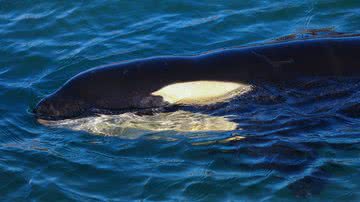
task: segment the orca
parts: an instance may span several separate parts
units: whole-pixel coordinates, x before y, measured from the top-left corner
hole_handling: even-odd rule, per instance
[[[314,77],[331,76],[352,77],[360,75],[360,37],[356,36],[340,37],[316,38],[303,40],[283,41],[272,43],[234,48],[215,51],[193,56],[164,56],[133,60],[89,69],[73,77],[52,94],[42,99],[35,108],[34,112],[37,118],[47,120],[57,120],[75,118],[97,112],[109,111],[117,113],[153,109],[169,106],[186,105],[207,105],[225,101],[232,98],[241,92],[249,90],[260,82],[277,82],[293,80],[299,77]]]

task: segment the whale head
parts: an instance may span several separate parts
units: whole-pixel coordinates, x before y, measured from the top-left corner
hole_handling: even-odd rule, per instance
[[[61,96],[57,93],[54,93],[44,98],[38,103],[33,111],[35,115],[38,119],[51,120],[55,120],[66,119],[68,118],[81,116],[87,108],[85,102],[84,102],[80,99],[68,96]]]
[[[132,111],[136,111],[156,109],[166,106],[179,105],[209,105],[226,101],[240,94],[250,91],[252,86],[233,82],[213,81],[192,81],[186,82],[172,83],[168,85],[162,85],[157,88],[150,90],[145,90],[130,88],[132,90],[122,90],[119,88],[107,87],[102,90],[98,89],[94,90],[95,86],[90,87],[84,85],[80,87],[73,83],[64,86],[54,93],[46,97],[39,102],[34,111],[38,119],[49,120],[57,120],[80,117],[90,115],[94,113],[122,113]],[[141,89],[147,89],[145,85]]]

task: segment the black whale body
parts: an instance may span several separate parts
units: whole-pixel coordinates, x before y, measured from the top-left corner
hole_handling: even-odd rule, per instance
[[[324,38],[284,42],[222,50],[196,56],[190,56],[178,57],[174,56],[166,57],[155,57],[131,61],[94,68],[81,73],[75,76],[68,81],[59,89],[39,102],[34,111],[37,117],[43,119],[56,120],[76,117],[98,110],[121,111],[154,108],[168,104],[159,96],[152,95],[152,93],[168,85],[175,83],[197,81],[219,81],[252,84],[265,81],[275,82],[294,79],[300,77],[323,76],[360,76],[360,37],[338,37],[336,38]]]

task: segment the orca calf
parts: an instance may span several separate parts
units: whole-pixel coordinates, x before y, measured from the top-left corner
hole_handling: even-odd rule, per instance
[[[124,62],[90,69],[75,76],[68,81],[57,91],[41,100],[33,111],[38,119],[55,120],[73,118],[90,114],[96,112],[106,111],[123,112],[159,108],[166,106],[187,105],[206,105],[223,101],[237,95],[241,91],[259,82],[275,82],[295,79],[299,77],[326,76],[360,76],[360,37],[352,36],[350,37],[336,37],[289,41],[283,41],[267,44],[221,50],[195,56],[183,56],[155,57]]]

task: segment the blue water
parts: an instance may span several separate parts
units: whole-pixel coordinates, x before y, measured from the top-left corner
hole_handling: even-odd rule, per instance
[[[224,132],[214,131],[202,132],[146,131],[133,137],[112,134],[102,135],[65,128],[50,127],[39,124],[30,112],[39,100],[59,87],[75,74],[95,66],[132,59],[161,55],[193,55],[211,50],[267,41],[278,37],[312,28],[333,28],[338,31],[357,32],[360,28],[360,0],[289,1],[267,0],[258,1],[214,0],[204,2],[192,0],[180,1],[99,1],[47,1],[43,0],[15,1],[0,0],[0,201],[127,201],[131,200],[212,201],[360,201],[360,80],[338,79],[325,79],[303,80],[291,85],[263,86],[246,95],[224,104],[205,109],[206,113],[216,116],[231,115],[231,120],[240,126],[236,129]],[[243,136],[242,140],[224,141],[234,136]],[[167,138],[148,138],[159,136]]]

